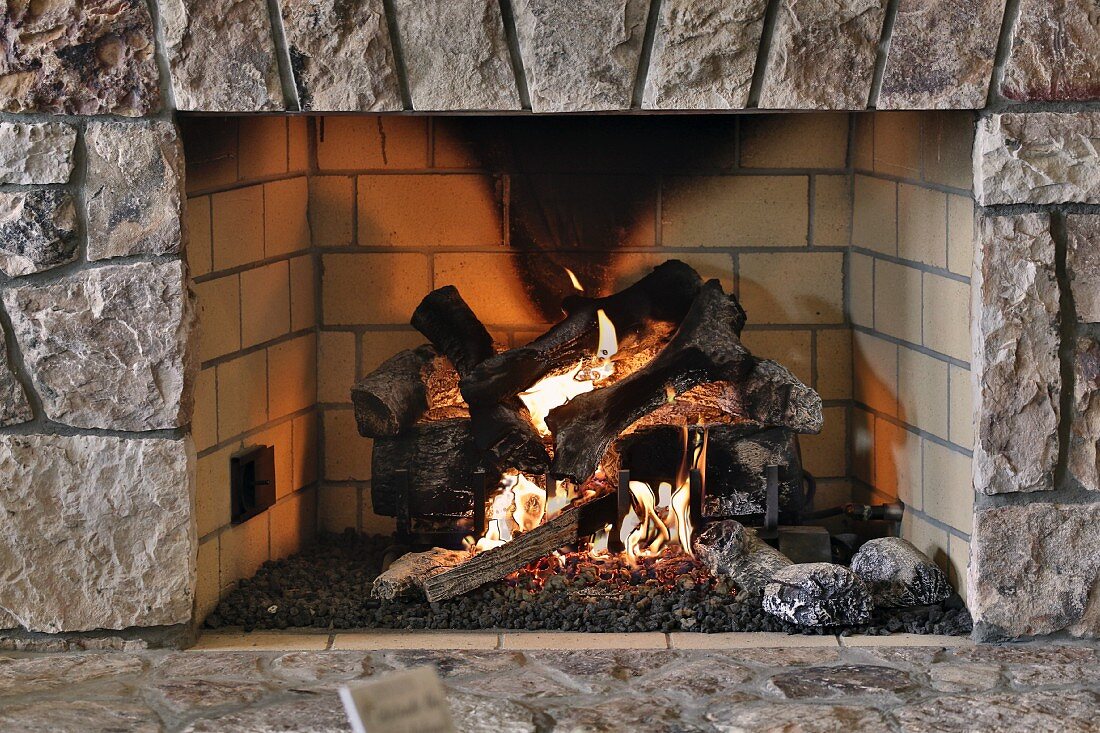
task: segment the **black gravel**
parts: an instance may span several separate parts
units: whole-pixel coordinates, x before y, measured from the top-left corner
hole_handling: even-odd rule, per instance
[[[585,553],[570,553],[563,564],[549,557],[506,579],[447,602],[381,601],[370,597],[371,582],[378,574],[389,538],[348,533],[323,536],[317,544],[288,559],[264,564],[255,577],[243,581],[206,619],[206,627],[242,627],[246,630],[303,627],[334,629],[382,628],[395,629],[502,629],[607,632],[646,631],[778,631],[803,634],[852,633],[886,634],[899,632],[965,635],[971,632],[971,617],[957,597],[937,606],[900,610],[878,610],[869,625],[847,629],[801,629],[763,612],[760,596],[738,591],[728,580],[714,578],[701,566],[684,556],[646,562],[633,568],[615,561],[595,562]]]

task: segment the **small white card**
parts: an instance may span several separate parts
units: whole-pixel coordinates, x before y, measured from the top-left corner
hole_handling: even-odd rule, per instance
[[[444,689],[433,667],[424,666],[407,671],[389,674],[378,680],[341,687],[339,692],[354,733],[456,733]]]

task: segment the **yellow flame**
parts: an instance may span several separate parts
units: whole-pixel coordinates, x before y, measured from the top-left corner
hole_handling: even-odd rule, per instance
[[[589,555],[593,558],[598,558],[607,557],[609,553],[608,548],[608,543],[612,524],[607,524],[604,528],[595,534],[590,541]]]
[[[563,268],[567,274],[571,282],[574,289],[583,294],[584,293],[584,289],[579,280],[572,270],[568,268]]]
[[[643,482],[631,481],[629,487],[633,500],[631,508],[623,522],[620,534],[628,559],[633,562],[642,557],[653,557],[660,554],[667,545],[674,544],[687,554],[692,556],[691,543],[693,528],[690,516],[690,484],[687,480],[674,491],[671,483],[663,482],[659,485],[656,497],[649,485]]]
[[[512,490],[514,498],[514,511],[512,516],[519,530],[524,532],[529,531],[540,525],[545,514],[546,504],[546,492],[528,479],[523,474],[519,474],[517,484]]]
[[[668,528],[656,513],[656,499],[650,486],[644,482],[630,481],[629,486],[639,519],[638,525],[630,534],[625,542],[627,555],[632,561],[640,557],[649,557],[658,554],[669,539]]]
[[[569,372],[544,378],[527,390],[518,395],[528,409],[537,430],[543,437],[551,435],[545,419],[551,410],[564,404],[578,395],[592,391],[597,383],[614,374],[614,365],[610,358],[618,352],[616,329],[613,324],[601,308],[597,313],[599,336],[597,351],[593,360],[584,360]]]
[[[499,527],[499,523],[497,519],[488,520],[486,532],[484,536],[478,540],[474,546],[479,551],[483,551],[495,548],[505,544],[506,541],[501,538]]]
[[[671,542],[676,542],[687,555],[692,556],[691,541],[693,530],[690,514],[690,482],[685,482],[672,495],[670,501],[670,522],[669,533]]]

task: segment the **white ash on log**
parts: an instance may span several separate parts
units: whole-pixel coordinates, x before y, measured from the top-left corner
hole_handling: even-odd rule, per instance
[[[734,520],[724,520],[709,524],[706,529],[695,537],[692,544],[696,556],[715,577],[729,577],[739,588],[753,592],[762,591],[778,572],[793,564],[791,560],[759,538],[754,530],[746,527]]]
[[[592,535],[614,521],[617,498],[614,494],[606,494],[575,507],[564,510],[560,515],[498,547],[479,552],[454,567],[432,572],[421,584],[428,601],[446,600],[468,592],[488,582],[495,581],[564,546],[575,543],[578,539]]]
[[[371,502],[375,513],[384,516],[397,516],[400,493],[407,492],[410,517],[468,517],[473,515],[475,493],[483,476],[478,470],[484,470],[492,485],[498,484],[501,474],[493,465],[488,455],[476,445],[469,419],[460,418],[417,424],[393,437],[375,439],[372,456]]]
[[[425,297],[414,312],[411,323],[441,352],[451,361],[460,377],[468,376],[475,366],[495,354],[492,338],[454,286],[447,286],[433,291]],[[474,437],[478,447],[491,453],[500,469],[514,468],[529,474],[544,473],[549,464],[549,456],[528,412],[518,398],[512,397],[500,403],[470,403],[470,416]]]
[[[469,555],[466,551],[457,551],[440,548],[433,548],[424,552],[406,554],[399,558],[385,571],[378,576],[373,583],[371,593],[373,597],[389,600],[400,598],[423,596],[423,583],[437,574],[455,566],[468,559]]]
[[[740,341],[738,334],[744,322],[744,313],[735,297],[726,295],[717,279],[703,285],[672,339],[651,362],[615,384],[580,395],[551,411],[546,420],[554,436],[555,455],[551,470],[553,474],[582,482],[592,475],[612,441],[630,425],[678,395],[701,383],[724,380],[739,383],[754,367],[754,359]]]
[[[362,437],[377,438],[393,436],[424,418],[439,419],[466,416],[468,411],[458,389],[458,375],[448,361],[431,346],[426,344],[417,348],[403,351],[388,359],[374,371],[355,384],[351,393],[358,429]]]
[[[568,297],[563,302],[566,318],[526,346],[491,356],[463,375],[462,392],[472,402],[496,402],[517,395],[556,370],[571,367],[594,352],[598,338],[597,310],[603,310],[614,325],[620,342],[626,342],[660,323],[679,324],[691,306],[703,282],[694,269],[679,260],[669,260],[623,291],[601,298]]]
[[[847,568],[831,563],[805,563],[792,565],[778,571],[764,588],[763,607],[767,612],[789,622],[806,627],[826,627],[863,624],[870,620],[873,604],[867,586],[859,577]]]
[[[904,607],[939,603],[947,599],[953,591],[945,574],[930,558],[908,541],[895,537],[886,537],[871,540],[865,543],[853,557],[850,566],[851,570],[867,584],[876,605],[883,607]]]

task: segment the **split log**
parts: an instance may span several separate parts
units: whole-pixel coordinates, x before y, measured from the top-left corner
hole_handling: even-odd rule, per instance
[[[712,425],[707,428],[707,443],[702,511],[704,518],[711,519],[756,515],[765,513],[767,491],[765,468],[770,465],[779,466],[779,509],[793,522],[802,507],[802,472],[797,435],[785,428],[764,429],[753,422],[729,425]],[[621,468],[630,470],[632,480],[644,481],[654,487],[663,482],[675,484],[683,453],[683,431],[682,427],[660,426],[637,431],[617,439],[609,454],[618,454]],[[605,458],[604,471],[608,470]]]
[[[435,575],[461,563],[469,557],[468,551],[457,551],[440,548],[433,548],[427,551],[418,553],[409,553],[399,558],[385,571],[378,576],[372,584],[371,596],[386,600],[423,595],[423,582]]]
[[[446,286],[428,294],[413,313],[412,324],[441,352],[447,356],[461,377],[469,375],[475,366],[494,354],[492,338],[454,286]],[[544,473],[549,464],[549,456],[528,412],[517,397],[502,402],[486,403],[470,403],[470,415],[474,438],[478,448],[490,452],[499,468],[514,468],[529,474]]]
[[[528,345],[492,356],[479,364],[462,379],[461,389],[469,402],[495,402],[517,395],[556,370],[570,367],[594,353],[598,342],[597,311],[602,309],[613,323],[621,343],[639,334],[655,322],[679,324],[689,309],[703,281],[694,269],[679,260],[668,260],[639,281],[618,293],[601,298],[568,297],[562,303],[568,317]]]
[[[727,296],[716,279],[703,285],[673,338],[652,362],[615,384],[581,395],[551,411],[546,421],[555,438],[555,457],[550,470],[554,475],[568,477],[580,483],[592,475],[611,442],[630,425],[678,395],[701,383],[724,380],[738,384],[753,367],[755,360],[739,339],[738,333],[744,322],[744,312],[734,296]]]
[[[372,451],[371,498],[374,513],[383,516],[397,516],[400,495],[407,491],[409,512],[411,517],[473,517],[475,493],[482,478],[477,469],[485,470],[493,486],[501,477],[485,453],[477,447],[469,419],[451,419],[416,424],[396,436],[376,439]]]
[[[745,527],[735,520],[727,520],[708,525],[704,531],[695,537],[692,544],[696,556],[715,577],[724,576],[731,578],[739,588],[753,592],[761,592],[779,570],[793,565],[791,560],[759,538],[753,529]]]
[[[525,533],[498,547],[477,553],[461,564],[433,573],[421,582],[427,599],[432,602],[446,600],[468,592],[486,583],[497,580],[554,551],[583,537],[593,535],[614,521],[617,504],[616,494],[606,494],[583,504],[564,511],[557,517]]]

